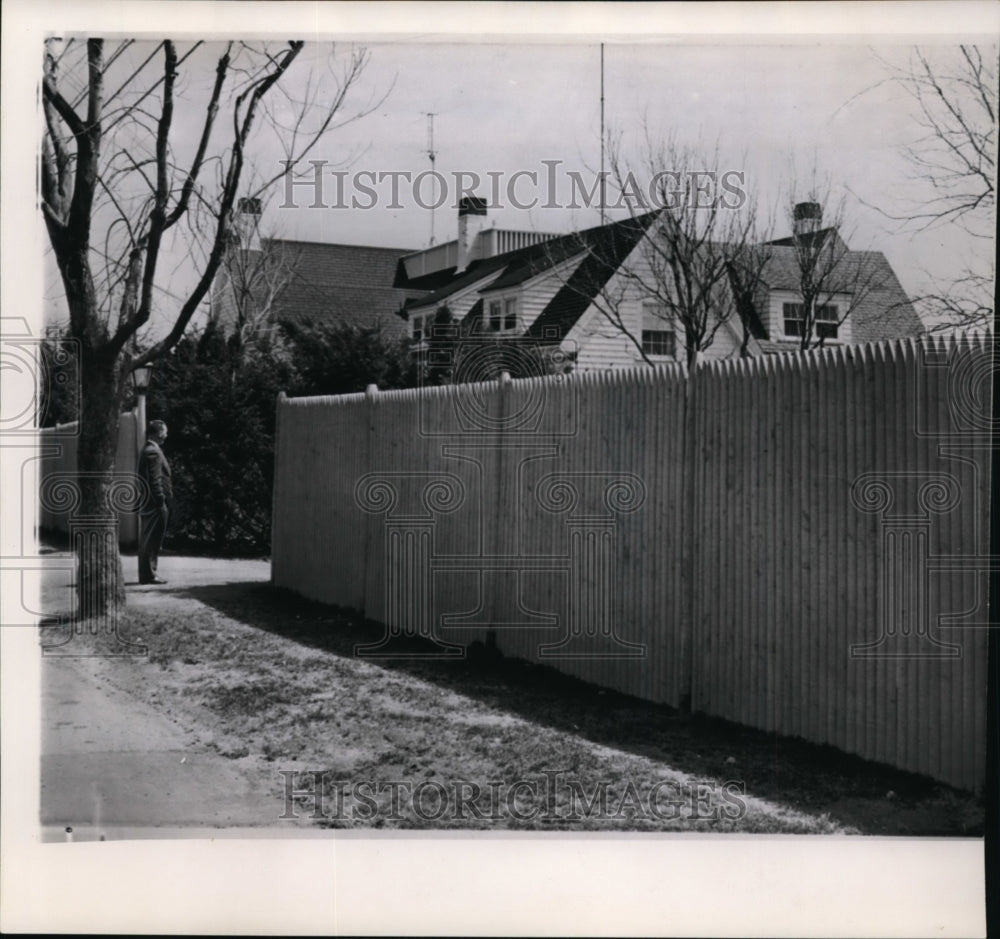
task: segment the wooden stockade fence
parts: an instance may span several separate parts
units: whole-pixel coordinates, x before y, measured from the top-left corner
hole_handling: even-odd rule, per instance
[[[39,460],[38,471],[39,501],[38,524],[40,529],[71,533],[79,506],[78,489],[77,453],[79,432],[77,422],[39,429]],[[120,485],[120,504],[116,508],[119,542],[123,545],[135,545],[138,540],[137,490],[133,481],[139,446],[137,417],[135,411],[121,413],[113,478]]]
[[[273,527],[273,582],[312,598],[356,609],[385,626],[385,638],[357,651],[366,656],[398,654],[395,635],[419,635],[433,654],[451,657],[475,640],[617,690],[838,748],[966,788],[980,789],[984,782],[990,427],[992,343],[984,340],[928,340],[834,348],[815,353],[704,363],[689,378],[679,366],[341,396],[279,400]]]

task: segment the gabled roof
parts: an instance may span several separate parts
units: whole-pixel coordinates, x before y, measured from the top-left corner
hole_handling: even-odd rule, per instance
[[[920,319],[884,254],[876,251],[853,251],[847,250],[830,279],[828,289],[832,293],[864,293],[850,317],[852,340],[858,342],[918,335],[924,330]],[[764,268],[762,280],[766,287],[775,290],[800,291],[801,273],[795,248],[774,241],[772,254]]]
[[[477,260],[472,262],[464,272],[454,273],[448,281],[438,288],[423,296],[419,302],[410,306],[440,305],[444,300],[458,292],[477,283],[487,277],[504,269],[513,260],[514,256],[531,249],[527,248],[505,254]]]
[[[584,237],[585,233],[574,234],[553,239],[545,244],[531,247],[542,249],[534,252],[529,249],[522,249],[524,256],[518,257],[510,264],[502,275],[484,288],[483,292],[503,289],[518,285],[583,252],[588,247]]]
[[[404,303],[422,295],[422,291],[397,289],[392,286],[398,260],[413,249],[390,248],[277,239],[272,239],[270,243],[285,252],[294,273],[277,301],[275,316],[277,320],[298,319],[331,322],[350,322],[368,325],[380,322],[387,324],[398,323],[395,314]]]
[[[502,254],[473,261],[465,271],[453,275],[449,281],[409,306],[413,307],[436,306],[460,291],[480,285],[478,292],[483,293],[517,286],[584,252],[589,252],[580,267],[569,279],[540,317],[545,338],[550,341],[559,333],[557,341],[561,340],[635,246],[658,213],[653,212],[635,219],[630,219],[569,234]],[[473,307],[462,321],[466,329],[472,324],[477,308]],[[525,335],[542,337],[543,331],[533,324]]]
[[[773,289],[799,291],[802,275],[798,251],[795,247],[772,246],[770,256],[765,263],[762,273],[762,283]],[[859,276],[866,278],[872,273],[868,267],[870,261],[867,256],[876,253],[848,251],[845,247],[837,258],[835,268],[830,261],[832,269],[829,277],[831,292],[851,292],[850,285],[858,283]],[[822,269],[822,261],[816,269]]]
[[[400,289],[417,290],[426,292],[435,290],[447,284],[457,271],[457,267],[449,267],[436,270],[426,274],[415,277],[409,277],[406,271],[404,256],[398,259],[392,286]]]
[[[802,276],[799,255],[794,247],[774,247],[764,266],[762,277],[763,282],[773,289],[799,290]],[[862,252],[846,251],[841,255],[828,262],[818,261],[815,270],[823,270],[825,262],[831,269],[828,278],[833,291],[835,286],[838,292],[850,292],[850,286],[857,283],[859,276],[867,277],[872,272],[869,267],[876,252]]]
[[[742,297],[736,290],[731,280],[730,285],[733,292],[738,314],[741,320],[745,320],[750,333],[753,338],[760,341],[767,340],[767,330],[760,314],[761,308],[766,308],[767,302],[767,289],[759,286],[752,297]]]
[[[581,232],[578,236],[589,250],[584,259],[538,317],[526,331],[526,335],[545,342],[561,342],[586,311],[614,273],[618,270],[642,238],[660,212],[655,212]]]
[[[430,292],[399,304],[395,310],[405,319],[409,308],[437,307],[459,291],[474,290],[479,297],[462,322],[463,329],[474,330],[481,324],[484,306],[483,297],[495,291],[516,287],[582,254],[583,258],[527,330],[524,337],[547,343],[562,342],[650,228],[659,213],[652,213],[566,235],[499,255],[473,261],[465,271],[439,271],[418,280],[428,284],[432,276],[438,286]],[[865,295],[851,313],[852,341],[859,342],[919,335],[923,330],[921,321],[882,252],[850,251],[835,228],[827,228],[799,238],[844,254],[836,281],[830,284],[831,292],[856,293],[857,284],[865,284]],[[748,310],[750,332],[763,351],[788,351],[788,345],[768,340],[766,311],[769,290],[799,291],[801,277],[794,237],[769,241],[770,257],[764,268],[753,310]]]

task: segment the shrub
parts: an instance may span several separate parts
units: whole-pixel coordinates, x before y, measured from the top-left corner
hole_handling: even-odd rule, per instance
[[[155,369],[147,407],[148,417],[166,420],[169,432],[168,452],[174,481],[174,510],[168,534],[168,545],[175,549],[229,556],[259,556],[270,551],[276,399],[282,389],[290,396],[358,392],[374,381],[382,388],[405,386],[410,379],[409,357],[405,345],[370,327],[292,324],[247,348],[226,339],[212,327],[200,335],[188,335]]]

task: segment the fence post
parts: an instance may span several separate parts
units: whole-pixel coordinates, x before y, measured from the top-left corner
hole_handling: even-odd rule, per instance
[[[682,419],[681,541],[682,549],[681,574],[682,582],[680,658],[678,681],[680,710],[688,712],[691,708],[696,601],[695,574],[698,569],[695,544],[699,542],[696,530],[696,508],[698,465],[698,448],[696,420],[697,398],[696,393],[699,362],[687,368]]]
[[[370,383],[365,388],[367,426],[364,445],[366,457],[363,469],[365,473],[372,471],[374,440],[376,432],[376,418],[375,411],[379,390],[376,383]],[[363,618],[367,617],[370,561],[372,548],[372,529],[376,522],[375,517],[366,515],[363,520],[364,528],[364,542],[362,576],[362,604],[360,612]]]
[[[281,505],[279,494],[279,480],[283,472],[281,456],[281,438],[280,434],[281,418],[284,403],[287,399],[286,393],[282,389],[277,396],[275,419],[274,446],[274,473],[272,485],[271,540],[271,571],[270,582],[273,587],[276,583],[275,572],[275,561],[279,554],[277,542],[277,521]]]

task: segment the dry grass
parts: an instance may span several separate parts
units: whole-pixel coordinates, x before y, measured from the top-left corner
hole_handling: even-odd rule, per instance
[[[118,682],[149,702],[183,716],[210,746],[226,756],[257,759],[273,768],[275,804],[281,801],[288,771],[300,787],[316,781],[326,796],[317,825],[358,827],[622,830],[972,835],[982,832],[982,803],[970,795],[833,751],[687,715],[590,686],[545,668],[483,657],[457,662],[402,660],[379,665],[353,656],[354,644],[380,638],[381,631],[351,615],[258,585],[236,584],[169,590],[160,608],[130,609],[126,629],[149,647],[149,658],[108,659]],[[458,785],[468,798],[463,812],[435,817],[437,783],[453,798]],[[354,802],[337,809],[337,787],[365,780],[372,807]],[[405,796],[394,805],[388,782],[425,783],[422,812]],[[584,801],[603,790],[607,801],[600,817],[586,817]],[[508,799],[511,785],[519,779],[535,783]],[[308,817],[316,806],[312,798],[302,796],[300,812]],[[649,794],[656,789],[658,814],[649,811]]]

